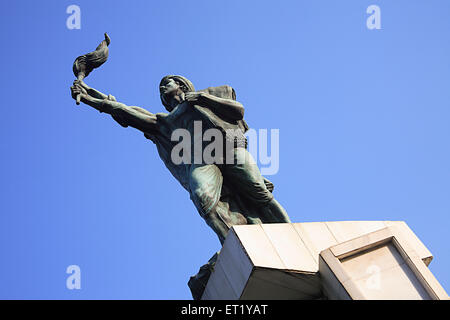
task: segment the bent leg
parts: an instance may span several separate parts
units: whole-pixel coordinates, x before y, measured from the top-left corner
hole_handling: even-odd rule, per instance
[[[264,180],[256,163],[250,153],[245,148],[236,148],[234,151],[234,155],[235,163],[225,165],[223,171],[225,178],[233,184],[238,192],[245,198],[249,200],[261,213],[261,219],[263,223],[289,223],[290,220],[284,208],[275,200],[272,194],[265,185]]]
[[[209,226],[217,235],[221,244],[223,244],[230,227],[227,223],[228,208],[224,204],[220,202],[220,198],[222,189],[223,176],[219,168],[213,164],[208,165],[193,165],[191,169],[189,180],[190,196],[199,213]],[[221,213],[226,216],[225,217],[221,217]]]
[[[221,171],[217,166],[213,164],[208,165],[192,165],[190,172],[189,179],[190,196],[195,205],[198,209],[201,216],[203,217],[213,210],[220,198],[222,188],[223,178]]]
[[[290,219],[286,211],[285,210],[278,201],[274,198],[264,207],[266,218],[267,216],[266,222],[269,223],[291,223]]]

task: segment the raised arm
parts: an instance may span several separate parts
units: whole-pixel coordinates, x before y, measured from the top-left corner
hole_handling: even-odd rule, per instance
[[[86,85],[84,82],[76,80],[71,88],[72,96],[75,100],[78,94],[81,94],[81,102],[90,106],[101,112],[110,114],[121,126],[126,127],[131,126],[145,133],[148,133],[157,131],[157,120],[155,115],[142,108],[134,106],[128,106],[122,103],[116,101],[114,97],[110,95],[106,95]]]
[[[244,116],[244,108],[242,104],[234,100],[230,99],[220,98],[215,96],[208,93],[199,91],[200,92],[189,92],[185,94],[185,99],[190,102],[195,103],[208,108],[223,117],[227,118],[231,120],[242,120]]]

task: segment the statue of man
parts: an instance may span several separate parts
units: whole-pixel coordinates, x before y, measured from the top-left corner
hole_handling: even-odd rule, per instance
[[[229,86],[211,87],[197,92],[189,80],[181,76],[169,75],[162,79],[160,85],[160,97],[163,105],[169,113],[152,113],[140,107],[126,105],[117,101],[113,96],[104,94],[90,87],[80,80],[76,80],[71,89],[73,99],[80,95],[82,102],[102,112],[109,114],[123,127],[131,126],[143,132],[146,137],[155,143],[160,157],[172,174],[188,192],[200,215],[218,236],[222,244],[231,226],[238,224],[277,223],[290,223],[288,215],[281,205],[275,200],[272,194],[273,185],[262,176],[254,160],[246,148],[246,139],[244,134],[248,127],[243,119],[244,111],[242,104],[236,101],[234,89]],[[178,142],[173,139],[177,129],[183,129],[195,138],[191,140],[192,150],[199,148],[195,143],[196,127],[201,129],[201,137],[211,128],[223,134],[223,142],[226,155],[214,163],[207,162],[203,159],[195,161],[189,155],[180,163],[174,163],[171,153]],[[200,154],[205,147],[202,140]],[[221,161],[227,158],[233,161]]]

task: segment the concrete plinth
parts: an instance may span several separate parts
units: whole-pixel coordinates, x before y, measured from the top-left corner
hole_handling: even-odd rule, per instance
[[[431,253],[403,221],[346,221],[281,224],[241,225],[233,227],[228,234],[201,299],[293,299],[297,300],[312,299],[448,299],[448,296],[427,267],[432,259]]]

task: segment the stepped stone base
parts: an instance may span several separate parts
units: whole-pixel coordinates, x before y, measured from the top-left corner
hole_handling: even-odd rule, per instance
[[[448,299],[447,294],[427,267],[433,258],[431,253],[403,221],[344,221],[280,224],[244,225],[234,226],[230,231],[218,257],[201,298],[205,300],[212,299],[292,299],[296,300],[319,299]]]

